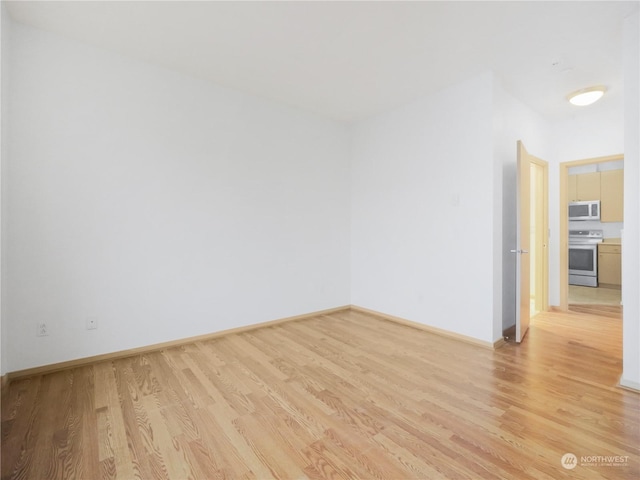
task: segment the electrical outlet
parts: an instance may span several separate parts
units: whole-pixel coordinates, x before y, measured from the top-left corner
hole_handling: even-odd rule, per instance
[[[38,324],[37,322],[37,327],[36,336],[48,336],[49,334],[48,325],[44,322],[39,322]]]
[[[86,329],[89,330],[97,329],[98,327],[98,322],[96,317],[88,317],[86,321]]]

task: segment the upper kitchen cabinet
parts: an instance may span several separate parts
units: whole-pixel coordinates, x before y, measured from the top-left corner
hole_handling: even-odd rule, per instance
[[[582,201],[601,200],[601,172],[591,172],[593,173],[588,173],[573,175],[569,175],[569,183],[568,188],[569,198],[569,202]]]
[[[577,175],[569,175],[568,180],[568,198],[569,202],[573,202],[576,201],[577,193]]]
[[[599,172],[600,178],[601,219],[602,222],[623,222],[623,170],[611,170]]]

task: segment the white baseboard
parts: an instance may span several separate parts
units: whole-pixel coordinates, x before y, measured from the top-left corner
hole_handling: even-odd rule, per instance
[[[3,385],[14,379],[50,373],[66,369],[79,367],[103,361],[107,361],[156,351],[198,341],[203,341],[220,337],[284,323],[342,311],[350,309],[349,305],[337,307],[269,321],[262,322],[192,337],[183,338],[171,341],[143,346],[136,348],[70,360],[25,369],[8,373],[2,377]]]
[[[495,342],[490,342],[477,339],[472,337],[416,322],[384,313],[358,306],[354,305],[350,305],[352,310],[377,316],[393,322],[425,331],[430,333],[449,338],[466,343],[486,348],[495,349],[500,347],[505,343],[503,339],[500,339]]]
[[[638,382],[628,380],[621,378],[619,382],[619,385],[624,388],[638,392],[640,392],[640,383]]]

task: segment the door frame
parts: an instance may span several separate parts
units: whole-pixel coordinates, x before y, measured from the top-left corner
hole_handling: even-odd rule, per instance
[[[559,164],[560,169],[559,176],[560,191],[559,194],[559,216],[560,222],[559,237],[560,252],[559,259],[560,305],[559,308],[564,311],[568,311],[568,289],[569,285],[568,262],[568,212],[567,208],[568,202],[568,172],[569,168],[579,166],[618,161],[624,159],[624,154],[617,154],[613,155],[563,162]]]
[[[542,283],[541,294],[542,300],[541,311],[549,311],[549,218],[549,166],[548,162],[532,155],[531,162],[541,167],[543,178],[542,191],[536,194],[537,199],[539,194],[542,199],[543,223],[540,227],[545,234],[545,236],[541,250],[543,254],[541,259],[536,254],[536,263],[535,268],[541,265],[542,275]],[[540,246],[536,244],[536,249]],[[538,294],[536,288],[536,295]]]

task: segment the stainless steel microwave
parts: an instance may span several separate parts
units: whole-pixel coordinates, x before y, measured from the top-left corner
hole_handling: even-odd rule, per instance
[[[569,203],[568,212],[568,216],[569,220],[573,221],[600,220],[600,200],[595,200],[593,201],[587,201],[573,202]]]

